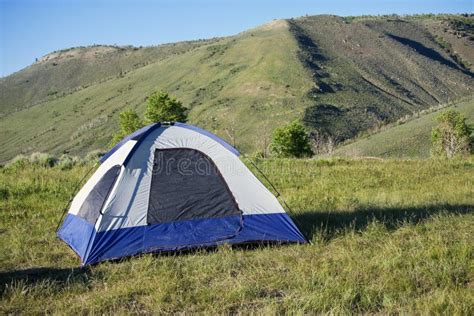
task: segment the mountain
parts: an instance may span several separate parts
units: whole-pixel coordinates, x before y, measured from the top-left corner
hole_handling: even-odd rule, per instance
[[[474,35],[474,17],[470,15],[355,17],[340,17],[323,15],[284,20],[277,20],[233,36],[147,47],[92,46],[68,49],[48,54],[29,67],[0,80],[0,161],[8,160],[17,154],[38,151],[79,154],[106,147],[117,127],[117,114],[129,107],[143,113],[147,95],[156,90],[164,90],[178,97],[190,110],[189,121],[216,133],[246,152],[262,148],[274,128],[293,119],[302,119],[309,128],[333,135],[339,142],[353,138],[363,131],[395,121],[400,118],[441,103],[445,103],[473,93]]]
[[[304,59],[312,70],[315,84],[312,95],[315,104],[306,109],[304,119],[312,126],[323,130],[341,140],[356,136],[358,132],[393,121],[402,116],[413,113],[435,104],[445,103],[462,95],[473,93],[473,74],[470,69],[456,62],[456,59],[440,46],[437,39],[430,30],[435,28],[439,25],[424,20],[392,18],[382,19],[341,19],[317,16],[300,19],[293,26],[300,35],[300,46],[305,54]],[[471,65],[473,60],[471,51],[474,50],[472,26],[464,38],[465,44],[470,46],[468,58]]]

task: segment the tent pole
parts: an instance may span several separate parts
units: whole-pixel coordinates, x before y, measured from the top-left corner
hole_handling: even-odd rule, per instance
[[[253,161],[249,159],[249,160],[251,163],[259,172],[270,185],[275,192],[277,193],[277,197],[281,196],[280,192],[279,192],[273,184],[267,177],[257,166]]]
[[[273,184],[263,172],[258,167],[250,158],[249,160],[250,162],[255,168],[264,178],[270,185],[277,194],[276,198],[280,197],[283,203],[286,207],[288,210],[290,214],[292,214],[296,215],[288,205],[283,197]],[[302,226],[301,222],[295,218],[292,218],[299,229],[308,243],[312,244],[311,240],[301,228]]]
[[[97,166],[98,162],[96,162],[87,172],[79,182],[77,183],[72,192],[72,194],[69,200],[65,206],[63,210],[62,214],[58,222],[56,229],[56,233],[57,233],[63,220],[66,213],[80,185],[86,178],[95,167]]]

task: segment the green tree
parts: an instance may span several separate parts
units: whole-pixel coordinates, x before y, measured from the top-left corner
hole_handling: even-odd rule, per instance
[[[310,146],[310,141],[306,130],[302,124],[296,120],[291,123],[285,126],[276,129],[273,134],[272,141],[270,148],[272,153],[279,157],[298,157],[298,158],[311,156],[313,153]]]
[[[432,129],[432,154],[436,156],[451,158],[455,156],[464,154],[470,151],[472,144],[470,137],[471,129],[466,123],[466,118],[460,112],[450,109],[440,113],[435,119],[438,125]]]
[[[112,137],[111,145],[114,145],[121,140],[126,136],[134,132],[139,129],[144,125],[142,121],[139,117],[137,113],[132,109],[127,110],[123,111],[119,114],[119,124],[120,130]]]
[[[182,104],[182,103],[175,98],[170,96],[167,92],[157,91],[150,95],[147,100],[147,107],[145,113],[145,118],[147,123],[162,122],[170,121],[175,122],[185,122],[187,119],[187,110]]]

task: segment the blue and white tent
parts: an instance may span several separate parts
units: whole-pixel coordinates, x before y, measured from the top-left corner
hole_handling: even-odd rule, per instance
[[[210,246],[226,243],[234,244],[260,242],[287,242],[306,243],[305,239],[273,194],[259,181],[241,161],[237,150],[218,137],[202,129],[181,123],[167,124],[156,123],[145,127],[126,137],[101,159],[101,165],[73,199],[68,213],[57,235],[70,246],[81,258],[83,265],[149,252],[172,251]]]

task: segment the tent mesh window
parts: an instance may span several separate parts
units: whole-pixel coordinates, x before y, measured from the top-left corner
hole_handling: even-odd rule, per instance
[[[112,187],[116,180],[116,179],[120,172],[121,167],[117,165],[109,169],[104,175],[97,183],[91,191],[87,197],[79,210],[78,215],[86,220],[93,225],[95,225],[97,219],[107,198]]]
[[[162,223],[185,220],[212,218],[242,214],[230,190],[217,167],[209,157],[198,150],[187,148],[171,148],[169,149],[155,149],[153,170],[147,219],[148,224]]]

